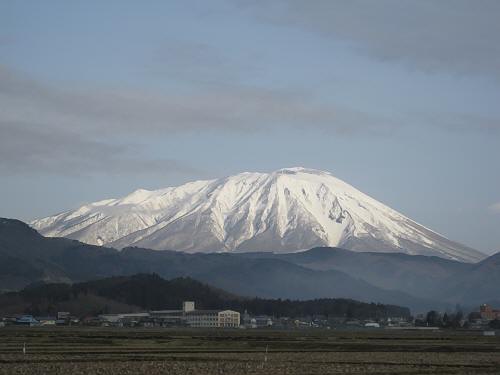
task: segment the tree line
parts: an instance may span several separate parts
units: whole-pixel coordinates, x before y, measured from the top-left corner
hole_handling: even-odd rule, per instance
[[[9,293],[0,296],[0,300],[3,304],[22,299],[26,307],[23,313],[52,314],[57,312],[61,304],[70,300],[77,310],[85,311],[84,306],[78,306],[79,301],[89,301],[80,297],[97,296],[108,301],[115,301],[129,306],[146,310],[179,309],[184,301],[188,300],[195,301],[197,309],[230,309],[242,312],[246,311],[253,315],[268,315],[278,317],[296,317],[313,316],[336,317],[359,319],[378,319],[392,317],[410,317],[410,310],[404,307],[374,303],[368,303],[342,298],[326,298],[303,301],[303,300],[252,298],[240,297],[200,282],[190,278],[178,278],[170,280],[165,280],[156,274],[139,274],[131,276],[121,276],[74,284],[40,284],[31,286],[19,292]],[[105,305],[94,308],[94,313],[109,312],[109,308]]]

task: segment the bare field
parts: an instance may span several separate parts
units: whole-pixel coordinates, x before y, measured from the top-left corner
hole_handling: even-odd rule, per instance
[[[8,327],[0,329],[0,374],[165,374],[180,375],[229,374],[233,375],[248,374],[366,374],[500,374],[500,337],[484,337],[475,332],[426,332],[368,331],[351,332],[339,331],[253,331],[245,330],[223,331],[149,329],[75,328],[66,327],[48,328],[27,328]],[[26,342],[26,354],[21,353]]]

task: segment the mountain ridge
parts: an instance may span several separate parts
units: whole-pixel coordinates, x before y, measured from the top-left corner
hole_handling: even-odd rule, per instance
[[[500,282],[500,253],[475,264],[466,263],[435,257],[406,255],[401,253],[357,252],[335,248],[317,248],[306,251],[286,254],[263,252],[241,253],[187,253],[175,251],[160,251],[135,247],[125,248],[121,251],[105,247],[85,244],[71,239],[44,237],[19,220],[0,219],[0,287],[4,290],[18,290],[34,282],[80,282],[114,276],[132,275],[139,273],[155,273],[165,278],[190,277],[238,295],[271,298],[309,299],[314,298],[356,298],[362,301],[404,305],[418,312],[434,309],[453,309],[457,303],[463,306],[475,306],[490,301],[498,301],[497,281]]]
[[[386,290],[338,270],[318,271],[280,259],[250,259],[238,253],[200,253],[194,254],[172,251],[160,251],[137,248],[126,248],[121,251],[115,249],[81,243],[77,241],[61,238],[46,238],[41,236],[24,223],[17,221],[0,220],[0,261],[4,255],[15,257],[21,266],[37,270],[21,273],[19,268],[14,276],[11,271],[0,275],[3,289],[18,290],[34,282],[79,282],[113,276],[130,275],[138,273],[156,273],[168,279],[179,277],[190,277],[236,294],[250,297],[304,299],[319,298],[356,298],[362,301],[406,305],[413,309],[423,306],[432,306],[435,302],[427,299],[417,298],[399,290]]]
[[[243,252],[267,250],[278,252],[288,252],[308,249],[322,246],[341,247],[356,251],[402,252],[413,255],[436,255],[444,258],[472,262],[484,259],[485,255],[477,251],[452,241],[421,225],[363,193],[327,172],[303,168],[285,168],[270,173],[246,172],[218,179],[192,182],[176,187],[154,190],[139,189],[122,198],[102,200],[53,216],[33,221],[31,225],[45,236],[61,236],[96,245],[104,245],[120,249],[130,246],[135,246],[160,250],[176,250],[188,252]]]

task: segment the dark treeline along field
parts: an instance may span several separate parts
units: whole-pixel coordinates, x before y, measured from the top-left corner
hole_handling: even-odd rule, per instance
[[[0,313],[27,313],[35,315],[51,315],[66,309],[79,316],[132,311],[170,309],[179,309],[185,300],[194,300],[199,309],[234,309],[242,312],[246,309],[249,313],[293,317],[320,315],[331,317],[365,318],[407,317],[411,314],[407,308],[396,306],[361,302],[348,299],[320,299],[301,301],[275,299],[247,298],[239,297],[189,278],[178,278],[166,281],[156,274],[140,274],[129,276],[120,276],[73,284],[39,284],[30,286],[19,292],[10,292],[0,295]]]

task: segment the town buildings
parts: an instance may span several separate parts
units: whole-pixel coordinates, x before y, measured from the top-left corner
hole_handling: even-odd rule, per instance
[[[395,317],[384,319],[375,318],[363,320],[349,318],[320,315],[295,316],[291,317],[284,316],[249,314],[246,309],[241,315],[238,311],[225,309],[197,310],[194,301],[183,301],[181,309],[155,310],[140,312],[88,315],[78,317],[72,316],[70,312],[59,312],[53,316],[46,316],[16,315],[0,318],[4,325],[49,326],[63,326],[76,325],[100,327],[125,327],[202,328],[214,329],[227,328],[288,330],[286,329],[349,329],[372,328],[404,328],[413,324],[402,317]],[[484,312],[490,313],[497,310],[483,308]],[[479,313],[476,312],[479,320]]]
[[[480,311],[479,311],[481,318],[482,319],[487,320],[491,320],[500,319],[500,310],[496,309],[493,309],[490,305],[486,304],[482,304],[480,307]]]
[[[117,325],[133,326],[138,324],[168,327],[170,326],[174,327],[211,328],[238,328],[240,325],[240,313],[232,310],[196,310],[194,301],[184,301],[181,310],[158,310],[141,313],[125,314],[108,314],[99,316],[100,319],[110,324]]]

